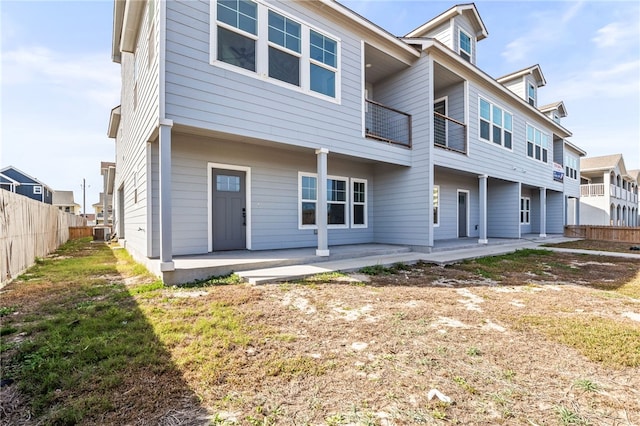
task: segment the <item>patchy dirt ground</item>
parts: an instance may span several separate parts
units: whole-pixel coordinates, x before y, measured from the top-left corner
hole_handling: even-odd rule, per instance
[[[636,260],[556,253],[534,255],[514,261],[508,258],[487,264],[480,260],[449,267],[423,265],[376,271],[378,275],[327,276],[299,283],[285,283],[252,287],[244,284],[199,288],[165,288],[134,296],[176,367],[140,376],[148,382],[123,384],[134,396],[118,398],[115,406],[100,419],[81,422],[106,424],[385,425],[443,424],[480,425],[498,424],[517,425],[640,425],[640,279],[640,265]],[[196,332],[180,339],[162,334],[162,316],[171,310],[185,313],[175,321],[197,323],[213,316],[213,306],[232,310],[216,327],[232,331],[232,321],[240,320],[247,338],[227,339],[224,344],[203,349],[202,356],[186,359],[184,352],[202,337]],[[576,344],[567,338],[567,325],[574,324],[577,336],[586,328],[595,332]],[[608,348],[598,329],[610,324],[612,343],[620,339],[626,346]],[[175,385],[190,392],[170,392],[167,378],[179,372],[181,376]]]

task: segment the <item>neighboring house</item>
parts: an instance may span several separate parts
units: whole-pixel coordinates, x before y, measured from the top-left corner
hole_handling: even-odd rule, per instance
[[[639,170],[627,171],[622,154],[584,158],[580,162],[581,190],[580,202],[581,206],[581,225],[639,226],[638,216],[639,208],[638,188],[639,184],[638,176]]]
[[[107,224],[113,225],[113,191],[115,175],[115,163],[111,162],[101,162],[101,174],[103,177],[103,193],[100,194],[100,201],[102,204],[101,212],[108,211],[108,217]],[[104,216],[103,218],[103,224],[104,222]]]
[[[0,169],[0,187],[9,191],[20,194],[41,202],[48,204],[52,204],[53,194],[53,190],[47,185],[32,177],[20,170],[12,166],[8,166]]]
[[[108,226],[112,226],[113,216],[113,207],[112,202],[110,198],[105,196],[103,192],[100,192],[99,197],[99,202],[92,204],[93,210],[94,208],[95,225]],[[105,212],[105,205],[106,207],[106,215]],[[87,219],[89,216],[87,214]]]
[[[53,191],[52,204],[57,207],[61,210],[75,215],[80,215],[80,205],[74,201],[74,195],[73,191]]]
[[[82,216],[85,217],[87,221],[87,226],[96,226],[96,215],[94,214],[86,214]]]
[[[107,133],[116,140],[115,208],[118,237],[126,240],[127,248],[137,259],[160,258],[161,271],[173,270],[173,256],[242,249],[259,250],[315,246],[317,256],[328,256],[332,245],[367,243],[399,244],[427,252],[446,239],[471,238],[483,245],[490,238],[520,238],[526,234],[561,234],[569,216],[578,218],[579,158],[586,153],[566,140],[572,134],[560,124],[564,103],[538,110],[538,92],[546,82],[538,65],[495,80],[476,66],[477,45],[488,33],[474,4],[457,5],[399,39],[333,0],[296,2],[255,0],[194,2],[115,1],[112,59],[122,66],[121,104],[112,110]]]

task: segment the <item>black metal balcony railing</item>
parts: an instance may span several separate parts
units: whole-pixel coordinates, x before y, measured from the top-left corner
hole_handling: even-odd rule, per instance
[[[435,146],[458,152],[465,153],[467,152],[467,133],[465,124],[447,116],[434,111],[434,142]]]
[[[390,143],[411,147],[411,115],[367,99],[366,104],[365,122],[366,126],[365,133],[367,137]]]

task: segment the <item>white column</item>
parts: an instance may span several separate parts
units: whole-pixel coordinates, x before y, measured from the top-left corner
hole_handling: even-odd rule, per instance
[[[328,248],[327,199],[327,159],[329,151],[325,148],[322,148],[315,151],[317,156],[317,205],[316,214],[317,234],[318,246],[316,252],[316,256],[329,256],[330,252]]]
[[[546,188],[542,187],[539,188],[540,196],[540,231],[539,238],[546,238]]]
[[[487,231],[487,187],[488,175],[478,175],[479,181],[479,237],[478,244],[488,244]]]
[[[161,262],[160,267],[161,271],[172,271],[176,269],[172,260],[172,210],[171,187],[172,172],[171,149],[171,131],[173,124],[172,120],[165,119],[160,121],[159,126],[159,196],[160,210],[159,214],[160,228],[160,258]]]

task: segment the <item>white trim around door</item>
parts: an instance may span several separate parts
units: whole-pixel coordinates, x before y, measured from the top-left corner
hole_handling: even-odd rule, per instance
[[[213,252],[213,223],[212,219],[213,215],[212,206],[212,194],[213,190],[212,185],[212,169],[224,169],[229,170],[242,171],[246,173],[245,187],[246,199],[246,248],[251,251],[251,225],[252,221],[251,206],[251,167],[232,165],[219,163],[207,162],[207,195],[208,227],[208,251]]]

